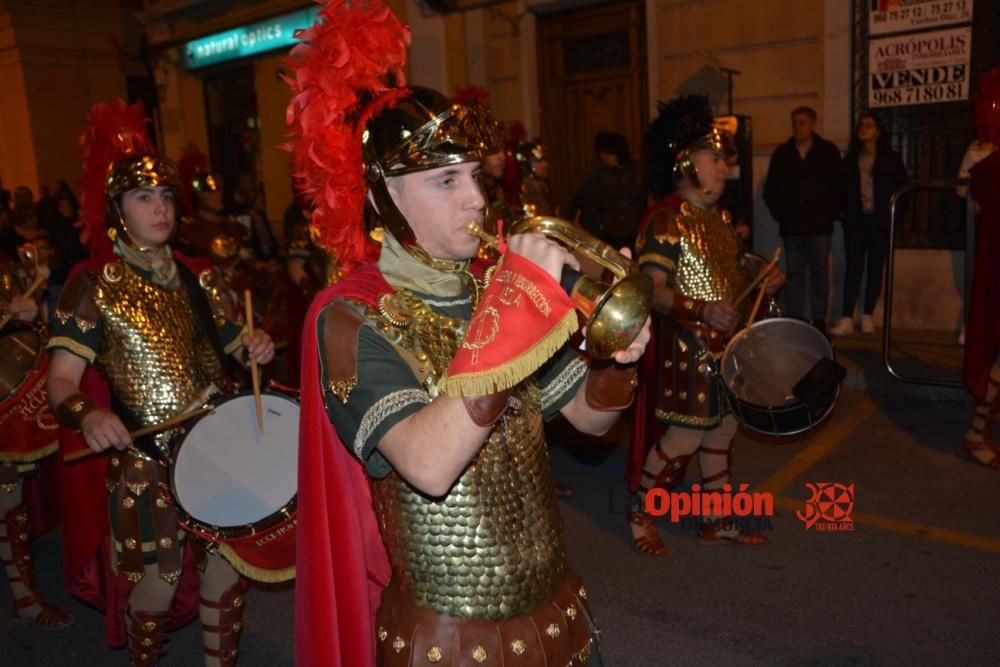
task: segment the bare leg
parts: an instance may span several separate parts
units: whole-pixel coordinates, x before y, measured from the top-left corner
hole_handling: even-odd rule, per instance
[[[707,433],[699,452],[699,459],[703,478],[702,491],[717,491],[730,482],[733,440],[737,430],[736,418],[729,414],[719,427]],[[703,523],[701,533],[702,540],[706,542],[718,542],[722,540],[743,545],[759,545],[766,541],[764,534],[743,530],[727,520],[729,517],[716,516]]]
[[[992,468],[1000,468],[1000,450],[991,443],[992,425],[1000,412],[1000,358],[991,368],[985,399],[976,404],[971,425],[964,438],[963,450],[967,455]]]
[[[163,580],[159,575],[159,566],[154,563],[144,566],[145,573],[143,577],[134,587],[129,596],[129,607],[134,610],[150,612],[167,612],[170,608],[178,586],[177,582],[171,584]]]
[[[640,487],[628,516],[628,522],[636,546],[642,551],[651,555],[664,556],[669,552],[655,529],[652,517],[645,512],[645,494],[656,486],[671,487],[683,475],[684,467],[688,459],[699,447],[704,431],[675,426],[671,426],[660,440],[648,453],[644,466]]]
[[[26,586],[26,582],[21,581],[16,567],[13,563],[12,545],[10,539],[17,539],[19,535],[9,535],[6,522],[0,521],[0,559],[11,563],[5,567],[8,580],[10,584],[14,599],[20,599],[30,594],[31,590]],[[23,485],[20,479],[0,488],[0,517],[5,517],[8,512],[20,506],[23,499]],[[40,610],[37,604],[20,611],[26,617],[33,618]],[[23,523],[23,530],[27,531],[27,525]]]
[[[4,563],[6,573],[14,599],[14,615],[15,619],[32,620],[43,629],[55,629],[70,625],[73,621],[72,615],[44,601],[39,595],[34,578],[26,510],[23,505],[23,481],[14,474],[13,481],[6,481],[12,476],[8,473],[3,476],[5,483],[0,484],[0,560]],[[5,466],[4,473],[13,472],[12,466]]]

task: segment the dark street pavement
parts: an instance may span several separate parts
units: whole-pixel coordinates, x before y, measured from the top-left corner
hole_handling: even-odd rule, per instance
[[[603,630],[603,653],[607,666],[687,664],[850,665],[932,664],[993,665],[1000,663],[1000,585],[1000,472],[964,460],[958,450],[971,410],[960,392],[923,390],[888,382],[871,358],[872,339],[841,356],[851,373],[834,416],[817,432],[789,443],[738,435],[735,480],[775,493],[776,507],[767,544],[758,548],[699,546],[693,529],[658,521],[672,552],[665,559],[646,556],[633,549],[624,518],[628,500],[623,483],[626,426],[622,423],[600,442],[587,441],[557,425],[552,428],[553,466],[557,480],[574,486],[576,494],[562,503],[571,562],[587,582],[593,607]],[[126,655],[104,647],[97,612],[68,598],[61,590],[61,546],[58,531],[43,538],[35,547],[44,591],[76,614],[76,625],[61,632],[43,632],[29,625],[11,626],[6,612],[0,618],[0,656],[11,666],[126,665]],[[292,591],[253,591],[250,595],[240,665],[292,665]],[[806,482],[855,484],[854,531],[808,531],[796,515],[810,496]],[[200,634],[196,623],[175,634],[163,666],[199,665]],[[10,609],[10,591],[2,587],[0,609]],[[693,466],[687,483],[697,479]]]

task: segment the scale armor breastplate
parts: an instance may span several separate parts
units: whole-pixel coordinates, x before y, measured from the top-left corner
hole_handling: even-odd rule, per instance
[[[674,275],[674,289],[689,298],[705,301],[726,301],[732,304],[752,278],[745,267],[740,244],[731,227],[728,214],[702,210],[684,203],[675,219],[675,230],[670,230],[677,235],[680,250]]]
[[[494,620],[527,614],[554,592],[566,570],[564,539],[554,493],[540,407],[540,391],[530,380],[517,387],[512,395],[521,402],[518,411],[509,409],[496,424],[483,447],[444,499],[430,499],[414,490],[395,473],[373,483],[373,498],[394,574],[417,605],[457,618],[484,618]],[[411,353],[416,360],[430,365],[430,374],[423,384],[433,398],[436,394],[434,382],[448,366],[464,334],[466,322],[437,314],[419,300],[401,290],[392,299],[394,309],[407,314],[408,324],[398,328],[371,308],[367,315],[390,341]]]
[[[107,380],[113,393],[135,416],[139,426],[155,424],[181,413],[211,383],[222,386],[223,374],[220,364],[200,325],[183,284],[174,289],[160,287],[143,278],[121,261],[107,264],[95,283],[94,300],[100,313],[102,332],[102,344],[95,363]],[[157,442],[162,449],[166,446],[158,437]]]

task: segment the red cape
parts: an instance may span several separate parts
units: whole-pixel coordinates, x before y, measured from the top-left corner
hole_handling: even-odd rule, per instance
[[[101,610],[105,615],[105,639],[110,646],[119,647],[126,644],[125,610],[132,585],[124,576],[115,576],[110,566],[110,536],[107,495],[105,480],[107,461],[104,455],[91,456],[71,463],[62,461],[66,455],[88,447],[82,437],[71,429],[59,426],[59,499],[60,513],[63,518],[64,552],[64,569],[67,588],[72,594]],[[171,611],[172,617],[167,629],[180,627],[197,617],[199,593],[197,572],[191,552],[189,547],[185,551],[184,571]],[[107,409],[110,405],[110,393],[107,383],[94,366],[88,366],[80,385],[81,391],[100,407]],[[74,266],[69,278],[84,270],[100,272],[107,259],[88,259]],[[211,266],[207,261],[193,259],[175,252],[174,257],[195,274]]]
[[[996,150],[970,169],[972,180],[970,190],[973,197],[980,207],[981,215],[977,242],[967,330],[963,375],[967,387],[980,401],[985,398],[990,370],[996,361],[1000,346],[1000,150]]]
[[[629,454],[626,464],[626,479],[630,493],[637,493],[646,457],[649,450],[666,432],[667,426],[657,421],[655,417],[658,367],[656,363],[661,327],[660,319],[654,312],[653,319],[652,337],[639,363],[639,383],[636,390],[632,420],[632,430]],[[650,219],[658,211],[669,208],[679,209],[684,200],[674,194],[656,201],[645,214],[637,232],[637,239],[642,239]],[[637,260],[642,253],[637,251]]]
[[[382,591],[389,579],[390,567],[373,510],[368,479],[360,462],[343,444],[328,419],[319,380],[317,329],[319,312],[336,297],[356,298],[374,306],[377,296],[392,289],[373,265],[360,265],[348,278],[320,292],[311,304],[303,327],[301,376],[303,380],[301,398],[298,489],[295,629],[297,666],[372,667],[375,663],[375,634],[374,619]]]

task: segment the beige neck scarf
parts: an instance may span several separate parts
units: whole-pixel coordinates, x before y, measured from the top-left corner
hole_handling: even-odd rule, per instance
[[[119,236],[114,245],[114,253],[128,263],[140,269],[151,273],[153,284],[172,289],[179,285],[179,279],[176,265],[169,245],[165,245],[159,249],[140,250],[131,246]]]
[[[450,297],[467,294],[467,282],[471,275],[468,271],[468,262],[454,262],[441,260],[442,264],[455,265],[455,270],[445,270],[429,266],[406,250],[390,233],[386,232],[383,239],[381,251],[377,264],[380,271],[392,285],[419,293]]]

